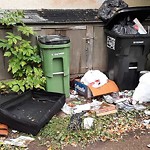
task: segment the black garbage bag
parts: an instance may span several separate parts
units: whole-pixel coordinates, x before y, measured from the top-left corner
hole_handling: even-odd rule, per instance
[[[74,130],[78,130],[82,129],[82,125],[81,127],[82,123],[82,116],[87,112],[83,111],[81,113],[77,113],[72,115],[70,119],[70,122],[67,129],[73,131]]]
[[[98,18],[99,18],[105,22],[111,18],[115,13],[117,10],[122,9],[128,7],[128,3],[127,5],[123,0],[105,0],[98,10]]]
[[[138,31],[135,29],[134,28],[132,23],[120,22],[120,24],[113,25],[115,26],[112,28],[112,32],[113,31],[118,34],[120,35],[129,34],[138,34]]]

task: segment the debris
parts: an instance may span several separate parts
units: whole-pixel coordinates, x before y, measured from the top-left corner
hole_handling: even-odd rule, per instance
[[[143,105],[139,105],[137,104],[133,106],[135,107],[134,108],[137,110],[143,110],[147,108]]]
[[[78,98],[78,95],[76,95],[70,94],[70,97],[71,99]]]
[[[89,86],[90,85],[95,88],[96,88],[100,87],[108,82],[108,79],[106,75],[100,71],[98,70],[90,70],[88,71],[87,71],[81,79],[81,82],[86,85]]]
[[[88,117],[86,118],[84,118],[84,129],[89,129],[94,126],[93,125],[94,118]]]
[[[146,110],[143,112],[147,115],[150,115],[150,110]]]
[[[12,130],[12,133],[17,133],[19,131],[15,130]]]
[[[150,148],[150,144],[148,144],[147,147]]]
[[[146,90],[149,89],[150,83],[150,79],[149,81],[150,76],[150,72],[149,72],[147,73],[146,73],[140,77],[138,86],[136,87],[134,92],[133,95],[132,99],[133,97],[133,102],[132,102],[133,104],[146,102],[150,102],[150,90]]]
[[[81,117],[87,112],[82,111],[84,112],[74,114],[71,116],[69,125],[68,126],[68,130],[79,130],[83,127],[81,125],[82,123],[82,118]]]
[[[34,141],[34,138],[33,138],[26,136],[21,136],[15,139],[6,139],[3,144],[10,145],[12,145],[22,147],[27,147],[30,142]]]
[[[79,79],[76,79],[75,82],[75,89],[79,95],[86,97],[84,98],[89,98],[97,96],[102,96],[100,95],[108,94],[114,92],[118,92],[119,90],[119,89],[115,82],[111,80],[108,80],[108,82],[102,86],[98,88],[95,88],[90,85],[88,85],[88,86],[82,83],[82,81],[81,83]]]
[[[138,30],[138,33],[143,34],[147,34],[147,32],[137,18],[136,18],[132,21],[135,23],[134,27]],[[136,26],[137,27],[135,27],[135,26]]]
[[[114,92],[110,94],[104,95],[103,98],[104,98],[106,102],[111,103],[115,103],[116,104],[122,102],[127,101],[131,102],[132,100],[133,90],[129,91],[127,90],[123,90],[125,91],[118,92]]]
[[[125,102],[120,102],[115,105],[120,109],[124,109],[122,110],[129,111],[134,110],[134,106],[133,105],[128,102],[130,101],[123,101]]]
[[[68,115],[73,113],[73,107],[71,107],[66,103],[65,103],[61,110],[66,114],[68,114]]]
[[[113,104],[111,103],[115,103],[116,105],[119,109],[123,109],[127,111],[132,110],[143,110],[147,108],[143,105],[135,104],[134,106],[132,103],[132,96],[134,91],[133,90],[129,91],[127,90],[125,90],[121,92],[115,92],[108,95],[104,95],[103,97],[105,100],[107,102]]]
[[[119,24],[115,24],[112,29],[112,31],[119,35],[130,34],[138,34],[138,32],[135,28],[134,30],[133,23],[127,22],[124,18],[124,20],[119,22]]]
[[[70,98],[73,99],[78,98],[78,95],[76,91],[74,90],[73,89],[70,93]]]
[[[142,124],[148,129],[150,129],[150,119],[146,120],[143,120]]]
[[[65,104],[62,109],[63,112],[67,114],[79,113],[83,111],[87,111],[92,110],[99,109],[101,104],[103,103],[96,100],[93,100],[91,103],[81,104],[81,101],[78,101],[78,104],[77,102],[73,104],[72,102],[65,103]]]
[[[74,108],[74,112],[77,113],[81,113],[83,111],[87,111],[91,109],[91,107],[90,103],[86,103],[88,104],[80,105],[76,105]]]
[[[110,104],[103,102],[100,107],[99,109],[93,111],[95,112],[97,116],[102,116],[115,113],[117,112],[117,109],[115,105],[111,104]]]
[[[4,124],[0,124],[0,136],[6,136],[4,137],[8,136],[8,126]]]

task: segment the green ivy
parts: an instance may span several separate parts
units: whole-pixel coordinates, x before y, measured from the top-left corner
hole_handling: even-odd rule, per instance
[[[39,88],[44,89],[45,81],[46,81],[41,67],[41,60],[37,46],[32,46],[31,41],[25,39],[31,35],[34,36],[34,31],[29,27],[25,25],[22,21],[23,16],[24,16],[22,11],[8,12],[6,11],[0,21],[2,25],[10,26],[14,26],[17,30],[17,32],[15,33],[7,32],[5,37],[4,39],[0,39],[0,46],[4,51],[4,56],[9,58],[8,72],[11,72],[14,80],[3,82],[1,82],[0,87],[1,91],[2,90],[9,87],[11,90],[16,92],[20,91],[24,91],[28,89]]]

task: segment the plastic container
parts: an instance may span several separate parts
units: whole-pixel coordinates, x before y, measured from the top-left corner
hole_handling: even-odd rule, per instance
[[[130,7],[117,11],[115,15],[106,23],[105,28],[106,37],[107,41],[108,59],[108,75],[110,79],[114,80],[117,84],[120,90],[133,90],[138,84],[140,71],[145,70],[146,60],[147,62],[147,56],[149,52],[150,46],[150,35],[148,34],[126,34],[122,35],[118,34],[111,30],[112,29],[114,25],[119,24],[120,21],[125,19],[128,20],[133,20],[136,18],[142,23],[150,14],[150,7],[148,6],[146,7]]]
[[[70,73],[69,68],[70,66],[69,57],[70,41],[68,37],[59,35],[47,35],[45,36],[39,36],[38,39],[38,44],[40,49],[42,61],[42,65],[46,79],[46,90],[50,92],[54,92],[63,93],[67,96],[65,97],[69,97],[70,91]]]

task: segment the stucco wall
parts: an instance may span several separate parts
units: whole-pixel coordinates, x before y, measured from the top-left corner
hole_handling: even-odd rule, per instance
[[[92,9],[99,8],[102,3],[105,0],[0,0],[1,4],[0,3],[0,8],[5,9],[39,9],[43,8],[48,9]],[[150,7],[150,0],[123,0],[129,4],[129,6],[138,6],[149,5]]]

